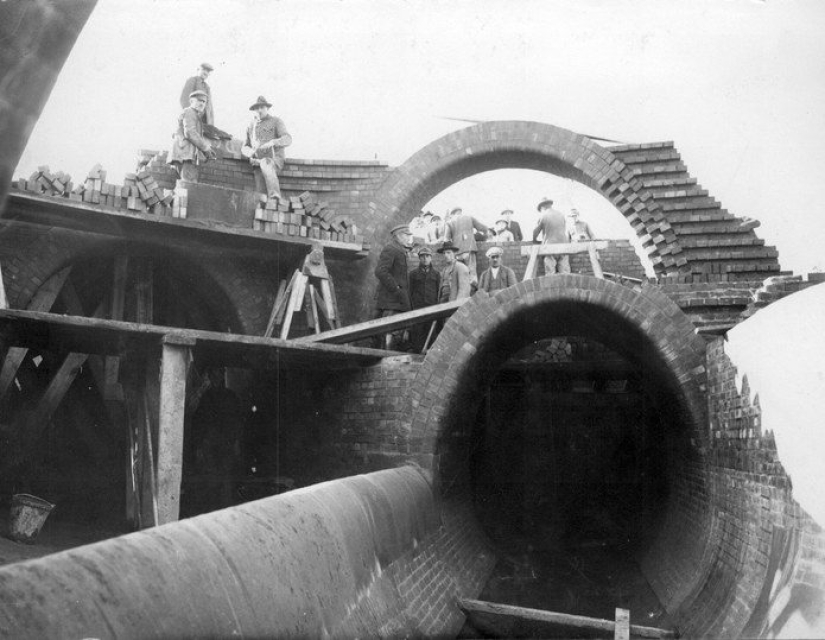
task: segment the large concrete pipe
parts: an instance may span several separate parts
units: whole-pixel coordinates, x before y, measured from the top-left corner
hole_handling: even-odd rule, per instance
[[[411,466],[335,481],[12,566],[0,569],[0,635],[11,638],[250,637],[307,638],[394,635],[435,635],[457,632],[463,619],[454,598],[476,596],[492,559],[466,522],[439,512],[427,474]]]

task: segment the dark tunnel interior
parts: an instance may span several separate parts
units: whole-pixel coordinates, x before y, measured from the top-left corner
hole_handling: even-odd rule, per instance
[[[495,546],[500,560],[480,599],[526,607],[612,619],[616,606],[632,608],[648,625],[669,626],[668,617],[638,566],[664,518],[674,480],[668,472],[668,460],[689,445],[689,432],[673,377],[647,337],[609,310],[569,303],[557,303],[525,313],[499,328],[479,352],[478,361],[453,408],[452,445],[444,450],[444,459],[465,469],[450,468],[447,474],[464,480],[447,490],[468,492],[479,522]],[[463,635],[480,633],[479,629],[468,628]],[[454,451],[461,439],[464,452]]]

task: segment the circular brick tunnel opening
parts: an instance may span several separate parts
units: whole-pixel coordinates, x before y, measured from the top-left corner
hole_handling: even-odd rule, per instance
[[[445,326],[413,384],[412,442],[432,460],[437,486],[446,503],[471,504],[473,516],[494,545],[500,561],[481,598],[523,606],[610,618],[616,606],[628,606],[650,625],[681,626],[679,588],[690,590],[702,563],[708,561],[708,534],[714,525],[711,510],[698,499],[686,499],[706,493],[706,464],[702,453],[707,423],[701,389],[704,382],[704,341],[674,303],[653,289],[638,290],[584,276],[552,276],[514,286],[492,297],[470,299]],[[666,583],[674,568],[690,566],[681,585]]]

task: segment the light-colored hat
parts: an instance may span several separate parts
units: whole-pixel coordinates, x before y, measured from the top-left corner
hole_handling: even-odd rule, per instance
[[[201,90],[198,90],[194,91],[189,94],[189,98],[201,98],[205,100],[208,100],[208,95],[205,91]]]
[[[499,247],[495,246],[491,247],[487,250],[485,255],[489,258],[495,255],[499,255],[499,256],[503,255],[503,249]]]
[[[450,211],[449,215],[452,215],[456,213],[456,212],[460,212],[464,210],[460,207],[455,207]]]
[[[539,203],[537,206],[537,210],[540,211],[545,205],[552,206],[554,202],[551,198],[545,196]]]
[[[252,111],[261,106],[271,107],[273,105],[268,102],[264,96],[258,96],[258,97],[255,103],[249,107],[249,110]]]
[[[508,214],[513,214],[513,210],[507,209],[505,209],[505,210],[501,212],[500,216],[503,217],[507,215]]]
[[[202,62],[199,67],[211,72],[214,70],[213,66],[209,63],[207,62]]]
[[[409,226],[406,224],[402,224],[396,226],[391,229],[390,233],[392,234],[401,233],[405,233],[410,234],[411,232]]]

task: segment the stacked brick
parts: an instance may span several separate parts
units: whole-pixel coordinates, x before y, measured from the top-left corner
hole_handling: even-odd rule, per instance
[[[72,180],[70,175],[63,172],[52,173],[47,165],[39,167],[28,179],[20,178],[16,181],[15,185],[18,190],[34,193],[39,195],[58,196],[63,196],[68,194],[72,190],[73,186]]]
[[[175,190],[162,188],[150,173],[145,171],[126,175],[122,186],[106,182],[107,173],[98,163],[90,170],[83,183],[74,185],[69,175],[62,172],[51,173],[47,166],[42,166],[28,179],[18,179],[15,184],[18,190],[55,197],[63,197],[73,201],[108,207],[115,209],[149,213],[165,216],[185,217],[185,194],[178,195]],[[183,215],[176,215],[181,209],[181,201]]]
[[[364,238],[360,235],[352,217],[339,215],[325,202],[318,202],[312,194],[305,192],[297,196],[277,198],[261,195],[254,219],[253,229],[267,233],[289,236],[295,236],[330,241],[363,244]]]
[[[715,277],[725,281],[759,279],[779,272],[778,253],[774,247],[767,247],[762,239],[757,238],[753,230],[760,225],[753,219],[731,215],[692,178],[672,142],[613,146],[610,150],[617,160],[616,169],[633,184],[640,183],[642,196],[623,185],[616,185],[611,198],[633,225],[646,247],[655,246],[658,254],[676,256],[676,263],[685,273]],[[646,196],[649,206],[634,212],[627,212],[620,207],[629,203],[634,196],[640,199]]]

